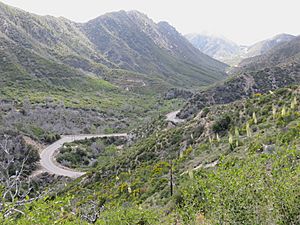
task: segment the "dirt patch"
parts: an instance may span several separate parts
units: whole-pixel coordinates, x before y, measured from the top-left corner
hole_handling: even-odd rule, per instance
[[[23,140],[24,139],[26,144],[30,145],[38,149],[39,153],[41,153],[41,152],[45,147],[46,149],[46,146],[38,142],[27,136],[23,136]]]

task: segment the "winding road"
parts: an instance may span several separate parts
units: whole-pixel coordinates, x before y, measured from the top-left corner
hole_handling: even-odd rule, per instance
[[[89,135],[68,135],[64,136],[59,140],[55,142],[43,150],[40,155],[41,160],[40,161],[41,166],[47,171],[53,174],[65,176],[72,178],[77,178],[85,174],[84,172],[80,172],[76,171],[66,168],[63,167],[57,163],[54,157],[58,149],[62,147],[64,143],[69,143],[78,140],[82,140],[91,138],[104,137],[125,137],[129,136],[125,133],[119,133],[115,134],[111,134]]]
[[[172,112],[171,112],[166,115],[166,120],[169,121],[173,122],[174,123],[181,123],[185,121],[185,120],[178,118],[177,115],[180,111],[180,110]]]
[[[69,135],[61,136],[63,137],[59,140],[50,145],[43,150],[40,155],[41,160],[40,161],[41,166],[47,171],[53,174],[65,176],[72,178],[77,178],[85,174],[86,173],[77,171],[64,167],[57,162],[56,163],[55,156],[58,150],[62,147],[64,143],[69,143],[74,141],[87,139],[91,138],[112,137],[127,137],[129,136],[125,133],[117,133],[115,134],[109,134],[87,135]],[[180,123],[185,121],[181,119],[180,119],[176,116],[179,111],[173,111],[175,112],[171,112],[166,115],[166,120],[175,123]]]

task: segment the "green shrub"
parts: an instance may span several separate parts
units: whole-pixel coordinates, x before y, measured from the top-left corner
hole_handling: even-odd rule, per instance
[[[226,131],[230,128],[232,119],[231,118],[228,114],[224,115],[216,121],[215,122],[212,127],[213,132],[216,133],[222,133]]]

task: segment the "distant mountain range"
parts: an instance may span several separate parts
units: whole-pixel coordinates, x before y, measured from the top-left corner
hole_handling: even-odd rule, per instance
[[[239,67],[235,68],[232,72],[232,77],[231,77],[225,81],[208,88],[205,90],[197,93],[191,98],[179,114],[181,118],[188,118],[198,113],[201,109],[214,104],[225,104],[244,98],[250,97],[254,94],[260,94],[286,86],[299,84],[300,80],[300,35],[287,42],[282,42],[261,55],[246,59],[241,62]]]
[[[189,34],[184,36],[197,48],[204,53],[216,59],[228,64],[235,66],[244,59],[252,57],[266,53],[267,51],[280,44],[292,40],[295,36],[287,34],[280,34],[276,36],[266,40],[264,40],[249,46],[241,46],[225,38],[211,35],[201,34]]]
[[[221,61],[226,61],[226,60],[234,57],[240,54],[240,46],[239,46],[235,43],[225,38],[211,35],[201,34],[188,34],[184,36],[197,48],[204,53],[212,57]]]
[[[23,79],[42,79],[46,82],[53,84],[66,85],[72,86],[72,79],[77,79],[84,83],[84,78],[93,76],[120,85],[127,80],[143,80],[149,83],[158,83],[166,86],[189,87],[196,87],[213,83],[226,77],[224,71],[226,65],[202,53],[194,47],[180,34],[166,22],[155,23],[145,15],[136,11],[127,12],[123,11],[106,14],[86,23],[76,23],[66,19],[49,16],[38,16],[0,3],[0,54],[2,58],[1,65],[1,73],[7,75],[7,79],[16,80],[17,76],[19,81]],[[126,78],[124,82],[124,73]],[[115,74],[123,74],[118,76]]]
[[[239,70],[258,70],[266,67],[283,66],[287,66],[292,64],[296,62],[298,63],[300,58],[300,36],[296,37],[292,36],[285,36],[285,38],[280,39],[277,35],[278,39],[273,39],[263,45],[265,50],[261,51],[264,53],[242,60],[239,66]]]

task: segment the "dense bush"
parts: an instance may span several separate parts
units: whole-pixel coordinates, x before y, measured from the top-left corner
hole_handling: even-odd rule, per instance
[[[296,159],[300,156],[299,151],[293,149],[289,150],[284,150],[273,155],[253,155],[246,160],[242,161],[238,161],[234,159],[228,159],[228,161],[221,163],[215,171],[202,171],[196,174],[193,180],[188,181],[182,186],[180,197],[177,197],[177,202],[178,210],[186,224],[197,224],[197,215],[202,214],[208,224],[299,224],[300,200],[300,176],[299,172],[300,166]]]
[[[47,143],[52,143],[60,139],[62,137],[58,134],[45,134],[43,138],[43,141]]]
[[[57,157],[57,161],[65,166],[73,168],[80,167],[85,167],[89,166],[91,167],[96,166],[98,162],[103,162],[109,158],[116,156],[118,150],[115,146],[122,146],[127,142],[126,138],[118,137],[106,137],[104,138],[94,138],[78,141],[73,142],[75,143],[70,143],[66,144],[61,148]]]
[[[232,121],[230,116],[226,114],[227,115],[224,115],[216,121],[214,123],[212,127],[213,132],[216,133],[221,133],[226,131],[230,128],[231,122]]]

